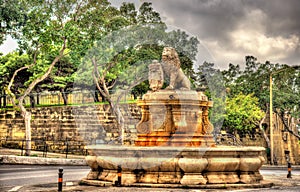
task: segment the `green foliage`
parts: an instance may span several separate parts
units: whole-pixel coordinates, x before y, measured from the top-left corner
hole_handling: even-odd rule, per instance
[[[136,9],[133,3],[123,3],[119,9],[111,6],[108,1],[102,1],[92,0],[88,1],[80,0],[69,0],[65,1],[55,0],[51,1],[30,0],[16,1],[18,7],[22,7],[22,12],[26,13],[26,21],[18,29],[18,40],[20,53],[26,53],[27,61],[21,65],[17,64],[11,65],[13,69],[4,67],[1,74],[3,80],[2,83],[9,81],[14,71],[19,67],[36,63],[27,70],[18,73],[27,78],[16,79],[13,92],[17,92],[22,93],[31,84],[37,79],[41,78],[58,55],[65,40],[67,41],[63,57],[58,60],[49,76],[35,86],[35,91],[52,90],[58,90],[65,91],[70,90],[73,86],[74,79],[76,79],[81,88],[94,89],[94,83],[92,77],[92,73],[93,67],[90,61],[84,61],[77,72],[78,67],[87,56],[87,51],[94,47],[92,51],[97,51],[98,63],[98,71],[100,75],[103,75],[107,86],[111,89],[117,79],[119,82],[119,88],[122,83],[131,86],[132,92],[136,95],[142,94],[148,90],[147,78],[138,78],[138,74],[142,70],[145,75],[145,70],[150,62],[155,59],[160,60],[162,50],[164,46],[172,46],[176,48],[179,54],[185,73],[189,75],[193,73],[192,69],[193,61],[196,57],[198,40],[179,30],[167,32],[166,26],[161,20],[159,13],[153,9],[151,3],[143,3],[141,7]],[[131,73],[129,72],[138,65],[144,66],[136,70],[138,73]],[[113,45],[108,43],[113,42],[120,43],[120,45],[115,44]],[[126,26],[130,26],[131,31],[128,32]],[[123,75],[127,76],[127,80]]]
[[[2,44],[5,39],[6,35],[10,35],[14,37],[18,36],[17,35],[16,30],[24,24],[26,19],[26,15],[23,11],[23,9],[19,2],[21,1],[17,0],[0,0],[0,45]]]
[[[228,130],[233,131],[237,130],[240,131],[249,131],[258,126],[259,122],[263,117],[264,116],[264,112],[259,108],[258,103],[258,99],[251,94],[247,95],[241,93],[232,98],[227,98],[226,103],[226,115],[223,126]]]
[[[5,88],[8,84],[14,73],[14,71],[28,64],[31,60],[27,54],[20,55],[16,52],[13,52],[1,57],[0,58],[0,89],[4,90]],[[25,88],[24,86],[24,82],[25,82],[29,79],[32,74],[30,72],[26,71],[21,71],[17,76],[14,82],[12,89],[15,92],[20,92],[20,89]]]
[[[295,66],[290,66],[283,64],[273,64],[267,61],[263,63],[258,62],[256,58],[252,56],[246,56],[246,66],[244,70],[240,69],[239,65],[229,64],[229,69],[222,71],[225,81],[226,86],[228,90],[228,96],[232,98],[241,93],[246,94],[252,94],[259,99],[259,106],[265,111],[269,110],[270,96],[270,76],[272,73],[273,87],[273,102],[274,108],[281,113],[288,111],[296,117],[300,114],[299,108],[300,104],[300,96],[299,92],[300,88],[299,73],[299,67]]]
[[[273,80],[273,102],[274,108],[282,114],[284,114],[284,112],[288,112],[293,116],[297,118],[300,114],[300,72],[299,67],[294,68],[289,66],[283,65],[281,69],[274,72],[273,76],[272,74]]]
[[[201,91],[205,91],[205,93],[208,97],[209,99],[213,101],[213,107],[210,111],[209,116],[210,116],[210,120],[214,126],[215,130],[215,132],[217,132],[221,129],[225,115],[225,106],[226,92],[223,81],[223,77],[221,71],[217,69],[214,68],[214,64],[212,63],[204,62],[203,65],[200,65],[197,70],[194,77],[195,77],[195,86],[197,90]]]

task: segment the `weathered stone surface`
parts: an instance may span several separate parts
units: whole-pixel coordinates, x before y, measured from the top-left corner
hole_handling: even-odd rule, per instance
[[[240,180],[238,174],[235,172],[209,172],[205,173],[205,178],[206,176],[209,184],[224,184],[228,183],[232,184],[233,183],[238,183]]]
[[[96,171],[91,170],[88,174],[86,178],[89,180],[97,180],[98,179],[99,171],[98,170]]]
[[[240,163],[240,159],[238,158],[230,158],[222,157],[220,154],[220,157],[216,157],[210,158],[208,160],[208,165],[206,170],[209,171],[213,172],[214,171],[237,171],[239,168]]]
[[[214,146],[215,144],[211,133],[213,129],[213,127],[208,118],[208,111],[209,107],[212,107],[212,102],[208,100],[203,93],[189,90],[181,91],[183,90],[160,90],[155,92],[149,92],[143,95],[143,99],[137,102],[139,107],[141,107],[142,115],[141,121],[137,124],[138,138],[135,142],[135,146],[195,146],[193,147],[202,146]]]
[[[169,77],[169,84],[166,89],[173,89],[190,90],[190,81],[185,75],[180,67],[180,60],[178,55],[175,49],[171,47],[166,47],[163,49],[162,56],[162,66],[164,74],[168,79]]]
[[[205,184],[207,183],[207,179],[205,179],[202,175],[198,173],[199,174],[185,174],[181,180],[180,181],[181,184],[184,185],[197,185],[201,184],[199,185]]]
[[[172,184],[180,183],[181,176],[180,172],[159,172],[159,176],[157,182],[157,183]]]
[[[148,81],[149,79],[150,88],[151,90],[156,91],[162,88],[164,81],[163,70],[161,64],[156,60],[154,60],[149,66]]]
[[[259,169],[262,165],[262,163],[261,158],[257,157],[247,158],[244,157],[240,159],[240,170],[246,172],[254,171],[258,171]]]
[[[117,179],[117,171],[115,170],[106,170],[102,172],[98,177],[99,180],[108,181],[110,181],[114,183]]]
[[[205,158],[196,159],[194,158],[180,158],[178,164],[179,162],[179,167],[186,173],[201,173],[207,168],[208,164],[208,160]]]
[[[86,160],[87,165],[91,167],[92,170],[97,170],[98,168],[97,157],[95,156],[86,156],[85,160]]]
[[[6,155],[0,155],[0,163],[3,164],[19,164],[38,165],[87,165],[85,160],[83,159],[67,159],[51,158],[33,157],[20,156]]]
[[[104,157],[98,156],[97,159],[98,166],[104,169],[113,170],[117,170],[117,168],[118,164],[114,163],[118,160],[116,158],[110,157]]]
[[[258,172],[241,172],[240,175],[240,182],[247,184],[253,183],[257,183],[261,181],[262,179],[263,181],[263,179],[262,175]]]
[[[172,158],[174,159],[170,159],[166,161],[161,161],[161,165],[159,166],[159,170],[162,172],[174,172],[179,171],[178,163],[178,159],[176,158]]]
[[[141,171],[137,173],[136,172],[137,182],[138,183],[157,183],[158,181],[158,176],[159,178],[158,172],[152,172],[148,173]]]
[[[68,140],[68,151],[77,154],[86,154],[85,145],[94,144],[102,144],[114,140],[117,136],[116,122],[115,118],[111,113],[108,105],[92,105],[90,106],[81,106],[43,107],[31,108],[27,109],[32,113],[32,119],[31,123],[32,131],[32,150],[44,150],[45,141],[42,140],[47,138],[48,152],[62,152],[65,148],[64,141]],[[22,146],[22,142],[17,143],[15,140],[24,140],[25,130],[24,121],[19,111],[0,111],[0,139],[7,139],[4,145],[19,148]],[[125,125],[126,130],[130,131],[132,138],[136,137],[135,127],[131,122],[138,122],[141,115],[141,110],[134,104],[126,105],[126,110]],[[131,138],[124,141],[130,144],[133,144]],[[125,107],[122,104],[120,106],[123,111]]]
[[[137,182],[136,179],[136,175],[131,172],[122,172],[122,175],[121,180],[122,184],[132,184]]]
[[[92,146],[96,154],[101,152],[102,156],[97,156],[97,162],[100,168],[99,173],[98,180],[114,182],[117,178],[117,174],[118,164],[122,169],[122,181],[126,182],[130,184],[137,182],[138,183],[172,184],[191,185],[238,183],[256,183],[262,180],[262,178],[258,171],[240,171],[240,161],[244,158],[243,164],[251,166],[251,158],[255,159],[255,166],[261,166],[261,161],[260,154],[265,149],[256,147],[220,147],[206,148],[184,147],[146,147],[124,146]]]

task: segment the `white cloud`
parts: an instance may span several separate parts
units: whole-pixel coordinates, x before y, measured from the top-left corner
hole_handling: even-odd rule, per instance
[[[245,53],[264,59],[281,60],[285,58],[292,53],[296,51],[297,47],[299,44],[299,38],[295,35],[291,35],[286,37],[282,36],[273,36],[267,35],[266,28],[266,21],[267,16],[260,10],[252,10],[247,14],[245,19],[239,24],[237,28],[233,30],[230,34],[230,36],[234,50],[244,50]]]
[[[263,62],[267,60],[281,63],[285,63],[289,60],[289,56],[296,52],[300,43],[299,37],[291,33],[289,36],[276,36],[268,35],[266,27],[268,19],[264,12],[258,9],[248,11],[245,17],[240,20],[237,26],[227,33],[230,40],[228,44],[224,44],[224,42],[216,40],[213,41],[209,40],[203,41],[208,48],[212,53],[216,61],[216,64],[224,68],[228,63],[239,64],[243,65],[245,56],[250,55],[257,57],[259,61]]]
[[[14,39],[13,40],[11,36],[8,36],[7,38],[0,47],[0,52],[4,54],[4,55],[17,49],[18,47],[17,43]]]

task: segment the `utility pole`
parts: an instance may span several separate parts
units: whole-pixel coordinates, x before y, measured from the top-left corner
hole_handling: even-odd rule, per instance
[[[269,76],[270,84],[270,100],[269,119],[270,117],[269,121],[270,125],[269,124],[270,128],[270,149],[271,161],[271,165],[275,164],[274,163],[274,146],[273,129],[273,105],[272,98],[273,100],[272,87],[273,82],[272,77],[272,73],[270,73],[270,78]]]
[[[273,91],[272,87],[273,83],[273,79],[272,75],[283,71],[291,68],[298,69],[300,66],[290,66],[287,68],[283,68],[273,72],[270,72],[269,78],[270,84],[270,94],[269,92],[270,98],[270,107],[269,111],[270,121],[269,119],[270,126],[269,124],[270,130],[270,150],[271,160],[271,164],[274,165],[274,141],[273,118],[273,95],[272,91]]]

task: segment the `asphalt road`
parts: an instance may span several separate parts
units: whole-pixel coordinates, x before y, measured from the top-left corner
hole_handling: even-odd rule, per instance
[[[58,170],[61,166],[51,166],[13,165],[0,165],[0,191],[17,191],[22,188],[27,186],[38,185],[53,184],[57,183],[58,177]],[[64,172],[63,176],[64,182],[68,182],[72,185],[72,182],[76,182],[87,175],[89,171],[89,167],[85,166],[63,166]],[[279,168],[277,169],[262,169],[261,174],[266,178],[279,178],[278,182],[281,182],[280,178],[286,179],[287,171],[286,169]],[[263,191],[300,191],[300,184],[299,188],[295,187],[274,187],[271,189],[263,189]],[[300,170],[293,170],[291,175],[295,178],[300,178]],[[242,189],[240,190],[234,190],[237,191],[261,191],[258,189]],[[113,191],[118,191],[114,189],[110,189]],[[123,188],[126,192],[125,188]]]
[[[35,166],[29,165],[0,165],[0,191],[11,189],[15,188],[16,189],[20,188],[24,186],[33,185],[52,183],[57,183],[58,177],[58,169],[62,166],[43,166],[33,165]],[[67,166],[63,168],[63,178],[64,182],[78,181],[87,175],[89,171],[89,166]]]

